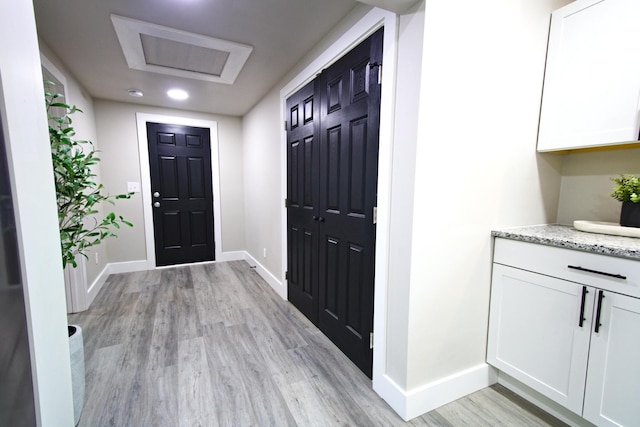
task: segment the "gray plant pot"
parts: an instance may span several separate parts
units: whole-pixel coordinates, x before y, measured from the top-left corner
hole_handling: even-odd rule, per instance
[[[80,326],[76,325],[68,325],[71,366],[72,386],[74,414],[74,425],[78,424],[83,407],[85,395],[85,371],[83,339],[82,330]]]

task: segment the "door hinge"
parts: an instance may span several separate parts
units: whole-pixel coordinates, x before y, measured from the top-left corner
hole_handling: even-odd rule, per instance
[[[370,335],[370,349],[373,349],[373,332],[371,332]]]
[[[284,123],[284,130],[287,131],[288,129],[288,121],[285,120]]]
[[[376,224],[377,222],[377,207],[373,207],[373,224]]]
[[[288,280],[288,271],[285,271],[285,280]]]
[[[288,200],[286,197],[284,200],[284,207],[287,208],[288,208]]]

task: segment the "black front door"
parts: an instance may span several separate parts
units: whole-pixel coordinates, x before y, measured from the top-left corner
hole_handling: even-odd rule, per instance
[[[374,211],[377,195],[380,89],[378,77],[382,54],[382,30],[379,30],[323,72],[318,78],[287,100],[288,122],[288,289],[290,301],[314,322],[362,371],[371,377],[372,359],[370,337],[373,327],[373,312],[375,241]]]
[[[214,231],[210,136],[209,129],[156,123],[147,123],[147,129],[150,165],[156,260],[156,265],[161,266],[214,260]]]

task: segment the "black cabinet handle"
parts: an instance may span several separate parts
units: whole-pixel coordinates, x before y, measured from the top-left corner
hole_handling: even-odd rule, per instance
[[[588,291],[586,286],[583,286],[582,293],[581,304],[579,322],[579,327],[583,327],[584,320],[586,320],[584,317],[586,295]]]
[[[598,271],[577,266],[568,265],[568,268],[591,273],[602,275],[609,277],[625,280],[627,279],[627,277],[619,274],[616,274]]]
[[[312,216],[313,221],[318,221],[318,216],[314,215],[315,216]]]
[[[325,220],[325,218],[321,216],[320,218],[319,216],[319,221],[322,222],[326,221]]]
[[[601,325],[600,321],[601,315],[602,301],[604,297],[604,292],[601,290],[599,290],[597,307],[595,323],[594,332],[598,334]]]

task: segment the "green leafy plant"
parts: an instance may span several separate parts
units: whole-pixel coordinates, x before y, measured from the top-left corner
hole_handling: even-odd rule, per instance
[[[624,202],[640,203],[640,178],[631,174],[623,174],[618,177],[611,178],[616,184],[611,195],[614,198],[619,201]]]
[[[92,141],[73,139],[75,132],[70,115],[82,111],[76,107],[62,102],[63,95],[45,90],[45,98],[49,123],[49,132],[57,202],[63,267],[70,265],[77,268],[76,255],[80,254],[87,259],[86,250],[99,244],[108,237],[117,237],[113,230],[118,229],[123,225],[134,226],[122,217],[110,212],[100,221],[94,216],[99,213],[98,205],[103,202],[114,204],[113,199],[129,199],[132,193],[110,196],[103,193],[103,186],[95,182],[95,175],[92,170],[100,161]],[[52,83],[46,82],[46,87],[51,87]]]

